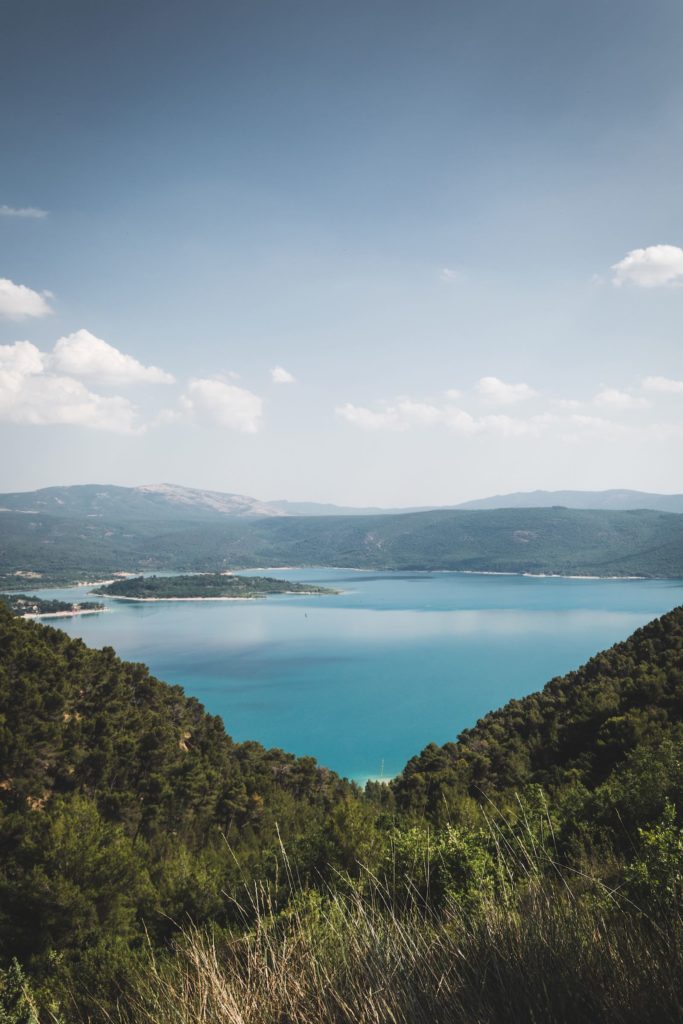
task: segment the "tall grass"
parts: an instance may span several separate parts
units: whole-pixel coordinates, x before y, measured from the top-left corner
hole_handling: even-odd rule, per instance
[[[214,936],[197,928],[186,929],[169,954],[151,954],[120,1016],[128,1024],[516,1024],[660,1024],[683,1021],[683,931],[677,910],[671,907],[654,921],[604,888],[577,877],[567,878],[532,860],[533,851],[527,850],[524,874],[466,904],[454,897],[436,912],[419,896],[399,902],[380,880],[367,876],[362,885],[345,884],[322,893],[298,891],[285,911],[276,910],[267,889],[256,887],[245,910],[251,926],[238,937]]]

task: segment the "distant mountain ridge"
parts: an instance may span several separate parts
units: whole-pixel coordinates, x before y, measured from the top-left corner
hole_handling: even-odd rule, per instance
[[[344,507],[328,503],[281,501],[261,501],[251,496],[193,488],[167,483],[131,487],[93,484],[49,487],[27,492],[14,492],[0,495],[0,511],[52,514],[69,517],[121,517],[139,519],[176,517],[179,512],[186,518],[204,517],[213,518],[299,516],[374,515],[428,510],[434,506],[397,509]]]
[[[46,514],[69,518],[146,519],[204,518],[221,519],[226,517],[269,516],[282,514],[253,498],[241,495],[188,488],[169,484],[156,484],[134,487],[126,487],[111,485],[79,485],[43,488],[32,492],[17,492],[0,495],[0,508],[5,511]]]
[[[639,509],[683,513],[683,494],[659,494],[626,489],[613,489],[601,491],[564,490],[558,491],[539,490],[491,496],[448,506],[425,505],[395,508],[342,506],[331,503],[283,500],[262,500],[246,495],[202,489],[167,483],[129,487],[93,484],[49,487],[33,491],[0,494],[0,510],[31,513],[47,513],[69,517],[120,517],[138,519],[155,519],[176,518],[179,513],[188,518],[280,517],[365,516],[405,514],[441,510],[467,510],[547,508],[558,506],[573,509],[597,509],[620,511]]]
[[[573,509],[601,509],[615,511],[625,511],[639,509],[683,513],[683,494],[659,494],[626,489],[609,489],[601,491],[562,490],[558,491],[536,490],[528,492],[517,492],[464,502],[454,507],[464,510],[477,510],[511,508],[545,508],[557,506]]]

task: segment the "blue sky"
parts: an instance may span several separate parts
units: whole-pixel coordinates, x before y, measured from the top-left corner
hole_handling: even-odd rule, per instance
[[[683,191],[679,185],[683,155],[683,7],[673,0],[540,2],[280,2],[6,0],[0,44],[3,105],[0,175],[0,425],[3,451],[2,490],[81,482],[137,483],[167,481],[255,495],[384,505],[449,503],[490,493],[538,487],[625,487],[683,491],[679,453],[683,434]]]

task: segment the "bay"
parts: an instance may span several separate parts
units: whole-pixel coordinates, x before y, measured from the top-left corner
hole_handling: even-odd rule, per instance
[[[358,781],[394,775],[429,742],[446,743],[488,711],[543,686],[550,678],[578,667],[596,652],[626,638],[634,629],[683,602],[683,580],[600,580],[447,573],[372,572],[343,569],[267,570],[270,576],[337,587],[342,593],[332,596],[283,595],[260,600],[139,603],[104,599],[107,613],[46,621],[95,647],[112,646],[122,658],[145,662],[157,677],[179,685],[222,719],[235,740],[252,740],[316,758],[323,764]],[[31,591],[49,598],[86,601],[89,588]]]

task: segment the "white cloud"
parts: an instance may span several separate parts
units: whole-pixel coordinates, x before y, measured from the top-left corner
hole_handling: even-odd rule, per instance
[[[486,401],[493,404],[512,404],[535,397],[538,393],[526,383],[511,384],[504,382],[496,377],[489,376],[481,378],[476,386],[476,391]]]
[[[580,414],[575,414],[569,417],[570,424],[581,429],[585,436],[609,439],[622,436],[627,433],[633,432],[630,427],[619,422],[602,417]]]
[[[459,408],[452,406],[447,406],[443,412],[443,424],[455,432],[468,435],[477,433],[481,430],[480,423],[471,414]]]
[[[189,411],[222,427],[246,433],[255,433],[259,429],[263,403],[260,397],[245,389],[215,378],[194,379],[189,382],[187,394],[182,399],[184,407]]]
[[[85,329],[81,329],[58,340],[50,357],[52,366],[58,371],[77,376],[96,378],[103,382],[118,384],[133,383],[172,383],[174,379],[171,375],[154,366],[145,366],[133,357],[122,352]]]
[[[679,440],[683,439],[683,424],[667,422],[669,423],[656,422],[649,425],[644,433],[647,438],[657,441],[662,441]]]
[[[281,366],[275,366],[271,372],[271,377],[273,382],[279,384],[285,384],[294,383],[295,379],[293,375]]]
[[[405,424],[400,423],[396,410],[390,408],[385,411],[374,411],[367,408],[350,403],[346,403],[335,410],[337,414],[350,423],[361,428],[371,430],[397,430],[405,429]]]
[[[44,369],[44,356],[37,347],[28,341],[18,341],[11,345],[0,345],[0,371],[29,375],[42,373]]]
[[[415,427],[434,426],[448,424],[454,426],[461,424],[470,419],[469,415],[449,406],[441,407],[429,403],[415,401],[408,398],[401,398],[391,405],[386,405],[383,409],[375,410],[347,403],[337,408],[336,413],[354,425],[369,430],[395,430],[402,431]]]
[[[462,392],[458,389],[453,388],[449,389],[445,392],[446,397],[451,400],[459,400],[462,396]]]
[[[400,419],[408,425],[418,425],[428,426],[436,424],[442,420],[443,414],[443,410],[435,405],[429,403],[416,401],[406,398],[397,401],[396,410]]]
[[[669,285],[683,282],[683,249],[674,245],[660,244],[644,248],[631,250],[622,260],[612,266],[614,285],[619,286],[628,283],[647,288]]]
[[[79,377],[96,377],[104,383],[170,382],[174,378],[155,367],[147,367],[86,331],[82,330],[58,340],[52,352],[43,352],[29,341],[18,341],[11,345],[0,345],[0,420],[33,425],[68,424],[123,433],[140,433],[149,427],[156,427],[173,422],[188,413],[223,427],[247,433],[255,433],[260,425],[263,403],[261,398],[225,378],[191,379],[177,409],[150,410],[143,423],[136,408],[127,398],[120,395],[101,395],[89,389]]]
[[[649,404],[646,399],[640,397],[636,397],[629,393],[615,388],[606,388],[594,396],[594,404],[610,408],[626,410],[640,407],[644,407]]]
[[[498,434],[505,437],[509,437],[529,435],[538,435],[544,426],[542,419],[532,418],[528,420],[500,414],[485,416],[476,421],[479,430]]]
[[[149,426],[154,428],[167,425],[178,421],[182,418],[183,412],[182,408],[161,408],[153,417],[149,423]],[[186,407],[185,401],[181,400],[182,407]]]
[[[0,207],[0,216],[16,218],[35,219],[44,219],[48,215],[47,211],[33,207],[25,207],[17,208],[2,204]]]
[[[439,276],[441,281],[446,282],[453,282],[459,280],[461,276],[459,271],[447,267],[441,269]]]
[[[402,398],[378,411],[348,403],[336,409],[337,414],[353,425],[366,430],[379,430],[402,431],[423,427],[441,427],[463,435],[491,433],[506,437],[527,434],[538,434],[544,426],[544,417],[536,417],[526,420],[503,415],[489,415],[477,417],[462,409],[451,404],[437,405]]]
[[[6,278],[0,278],[0,317],[18,321],[26,318],[47,316],[52,311],[46,299],[52,296],[47,292],[39,293],[26,286],[17,284]]]
[[[463,438],[535,439],[548,436],[558,444],[566,443],[589,445],[596,442],[611,444],[629,438],[635,441],[651,442],[683,438],[683,405],[676,403],[666,421],[658,419],[655,403],[629,390],[603,388],[593,399],[582,402],[547,398],[541,408],[532,415],[519,416],[500,411],[468,411],[449,399],[449,391],[444,399],[433,401],[422,401],[404,396],[370,407],[348,403],[337,408],[336,415],[361,430],[399,432],[432,430],[449,431]],[[683,382],[664,378],[647,378],[642,384],[656,390],[678,394],[683,392]]]
[[[106,397],[89,392],[80,381],[46,372],[44,355],[30,342],[23,341],[0,347],[0,420],[23,424],[40,425],[66,424],[122,433],[132,433],[139,430],[136,411],[127,399],[117,396]]]
[[[661,376],[649,376],[644,379],[642,383],[643,388],[650,391],[673,394],[679,394],[683,393],[683,380],[679,380],[668,378]]]

